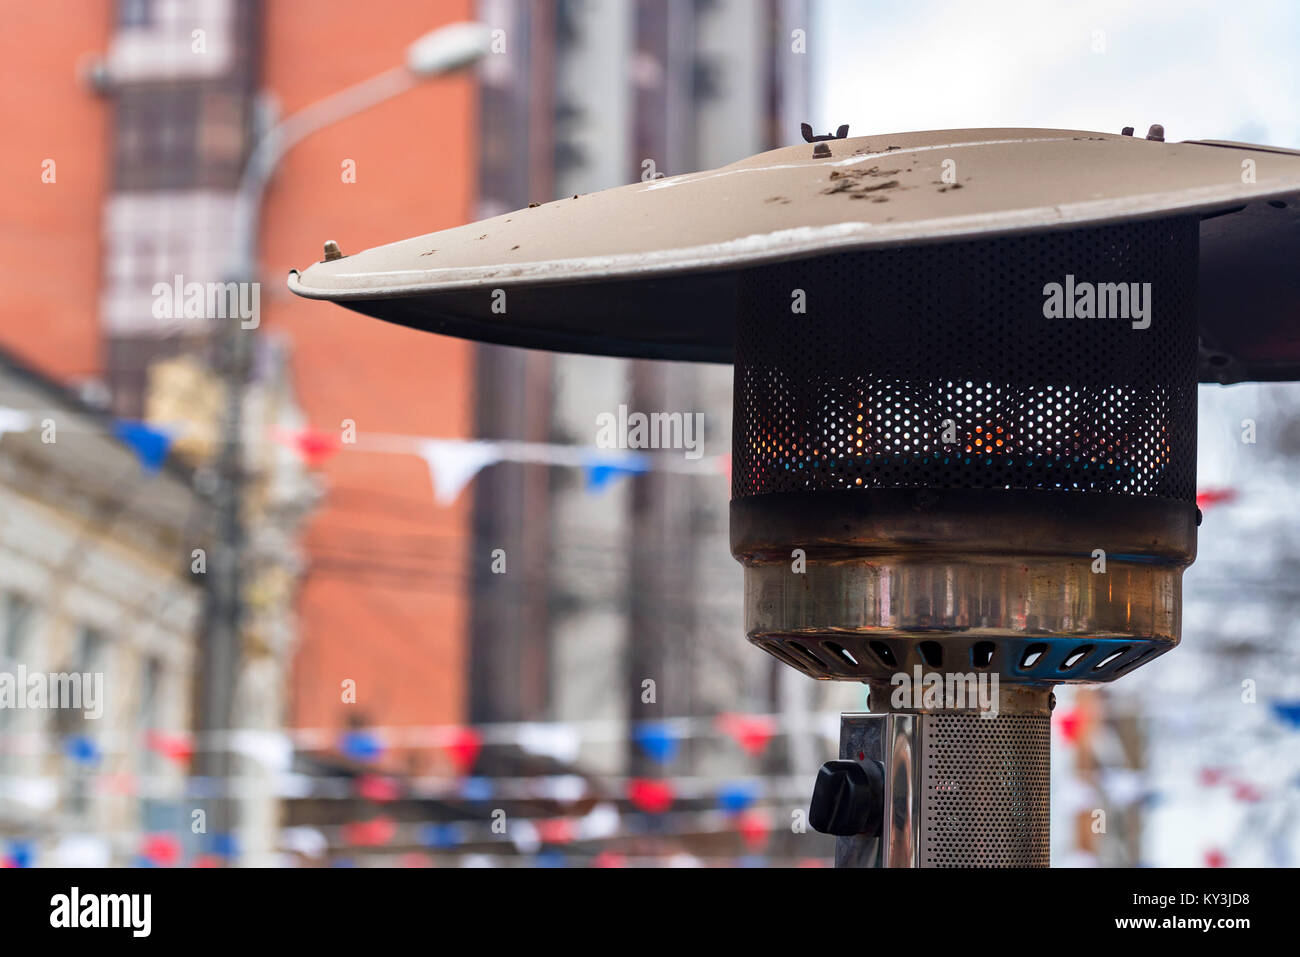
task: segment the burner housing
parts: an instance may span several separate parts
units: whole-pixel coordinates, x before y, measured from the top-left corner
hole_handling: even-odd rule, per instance
[[[1175,646],[1179,639],[1181,575],[1195,554],[1198,219],[1179,217],[1091,228],[857,252],[756,268],[741,279],[736,335],[732,525],[733,554],[745,565],[748,638],[812,677],[886,684],[894,674],[913,670],[997,672],[1004,681],[1034,685],[1114,679]]]

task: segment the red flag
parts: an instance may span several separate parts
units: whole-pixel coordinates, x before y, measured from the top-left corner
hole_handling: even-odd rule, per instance
[[[395,800],[400,796],[400,790],[397,782],[390,778],[378,775],[362,775],[357,782],[357,792],[360,797],[377,802],[387,802]]]
[[[639,809],[648,813],[657,814],[666,812],[672,805],[675,798],[674,789],[669,781],[650,779],[634,779],[628,782],[628,797],[632,804]]]
[[[538,821],[536,825],[539,839],[544,843],[551,844],[566,844],[571,843],[575,840],[576,832],[573,822],[570,818],[554,818]]]
[[[187,764],[194,753],[192,743],[188,737],[183,735],[170,735],[151,730],[147,736],[147,746],[152,750],[164,756],[178,764]]]
[[[1203,786],[1212,787],[1218,784],[1223,780],[1225,772],[1221,769],[1206,767],[1199,770],[1199,776],[1200,782]]]
[[[1262,796],[1258,789],[1249,782],[1238,781],[1233,784],[1233,795],[1236,800],[1248,803],[1255,803],[1261,800]]]
[[[452,734],[450,741],[444,746],[451,758],[459,774],[467,774],[474,766],[481,751],[482,745],[481,735],[473,728],[465,727],[456,729]]]
[[[752,850],[759,850],[768,843],[770,831],[770,824],[766,813],[758,810],[747,810],[739,815],[737,822],[737,828],[747,846]]]
[[[1236,496],[1235,490],[1230,488],[1198,490],[1196,498],[1197,508],[1205,509],[1218,504],[1229,503],[1235,500]]]
[[[179,860],[181,852],[180,842],[175,836],[168,834],[153,834],[145,837],[141,851],[141,855],[153,863],[160,866],[169,866],[174,864]]]
[[[339,450],[340,442],[334,434],[317,430],[309,426],[298,430],[274,429],[273,436],[278,442],[295,450],[309,467],[316,467],[322,464]]]
[[[344,835],[347,843],[358,846],[379,846],[389,843],[396,834],[396,823],[388,817],[380,816],[367,821],[349,822],[344,828]]]
[[[1076,743],[1083,724],[1083,717],[1077,708],[1070,711],[1061,713],[1056,720],[1065,741],[1069,743]]]
[[[758,715],[723,714],[717,718],[717,727],[732,738],[751,756],[757,756],[763,753],[776,731],[775,721],[769,716]]]

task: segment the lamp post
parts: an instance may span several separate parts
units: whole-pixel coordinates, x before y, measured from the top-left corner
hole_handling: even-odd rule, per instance
[[[206,597],[200,645],[200,684],[197,725],[208,746],[198,751],[197,772],[216,786],[208,826],[216,834],[231,834],[234,826],[233,802],[226,792],[232,769],[233,704],[239,669],[242,613],[242,578],[246,541],[242,513],[245,476],[242,449],[242,400],[251,360],[254,328],[244,328],[240,322],[226,322],[220,340],[218,366],[225,385],[225,410],[214,494],[215,544],[208,566]],[[266,188],[287,151],[312,133],[397,96],[427,80],[471,66],[488,52],[489,30],[479,23],[466,22],[449,25],[428,33],[409,45],[405,63],[330,95],[279,121],[256,138],[238,187],[235,210],[235,249],[224,279],[236,282],[256,282],[261,208]]]

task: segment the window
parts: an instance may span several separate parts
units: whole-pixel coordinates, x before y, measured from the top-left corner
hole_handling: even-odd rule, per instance
[[[28,638],[32,619],[33,607],[30,601],[21,595],[10,593],[4,596],[3,609],[3,642],[0,646],[0,661],[7,669],[23,661],[28,652]]]
[[[153,0],[119,0],[117,8],[117,25],[122,28],[136,28],[149,26],[154,20]]]
[[[141,747],[139,765],[142,773],[149,775],[157,774],[160,769],[159,755],[152,745],[153,733],[160,730],[160,692],[163,674],[162,663],[156,658],[150,657],[141,662],[138,694],[138,709],[139,741]]]
[[[23,596],[10,593],[5,595],[0,603],[0,672],[16,673],[19,665],[30,666],[29,657],[32,651],[30,639],[34,617],[34,608],[31,602]],[[9,737],[22,730],[20,724],[22,716],[30,713],[0,707],[0,773],[13,773],[16,769],[16,742]],[[24,688],[18,687],[16,692],[24,694]]]
[[[93,777],[98,771],[97,762],[84,760],[69,752],[65,756],[68,772],[68,789],[67,808],[73,815],[84,816],[90,811]],[[70,670],[93,676],[106,672],[109,656],[109,645],[104,636],[94,628],[83,627],[79,633]],[[99,727],[107,717],[107,701],[100,719],[87,719],[83,711],[75,709],[60,709],[55,712],[57,726],[65,741],[72,737],[87,739],[93,743],[97,739]],[[106,678],[104,684],[105,690],[108,682]]]

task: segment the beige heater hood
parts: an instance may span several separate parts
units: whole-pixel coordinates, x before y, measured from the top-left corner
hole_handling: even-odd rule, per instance
[[[1071,228],[1184,214],[1201,217],[1200,314],[1203,381],[1300,378],[1300,152],[1219,141],[1170,143],[1120,135],[1064,130],[978,129],[853,137],[774,150],[719,169],[669,177],[533,206],[479,222],[319,262],[289,276],[292,291],[416,329],[500,343],[572,352],[730,362],[737,276],[753,266],[883,246],[971,240],[1002,234]]]

